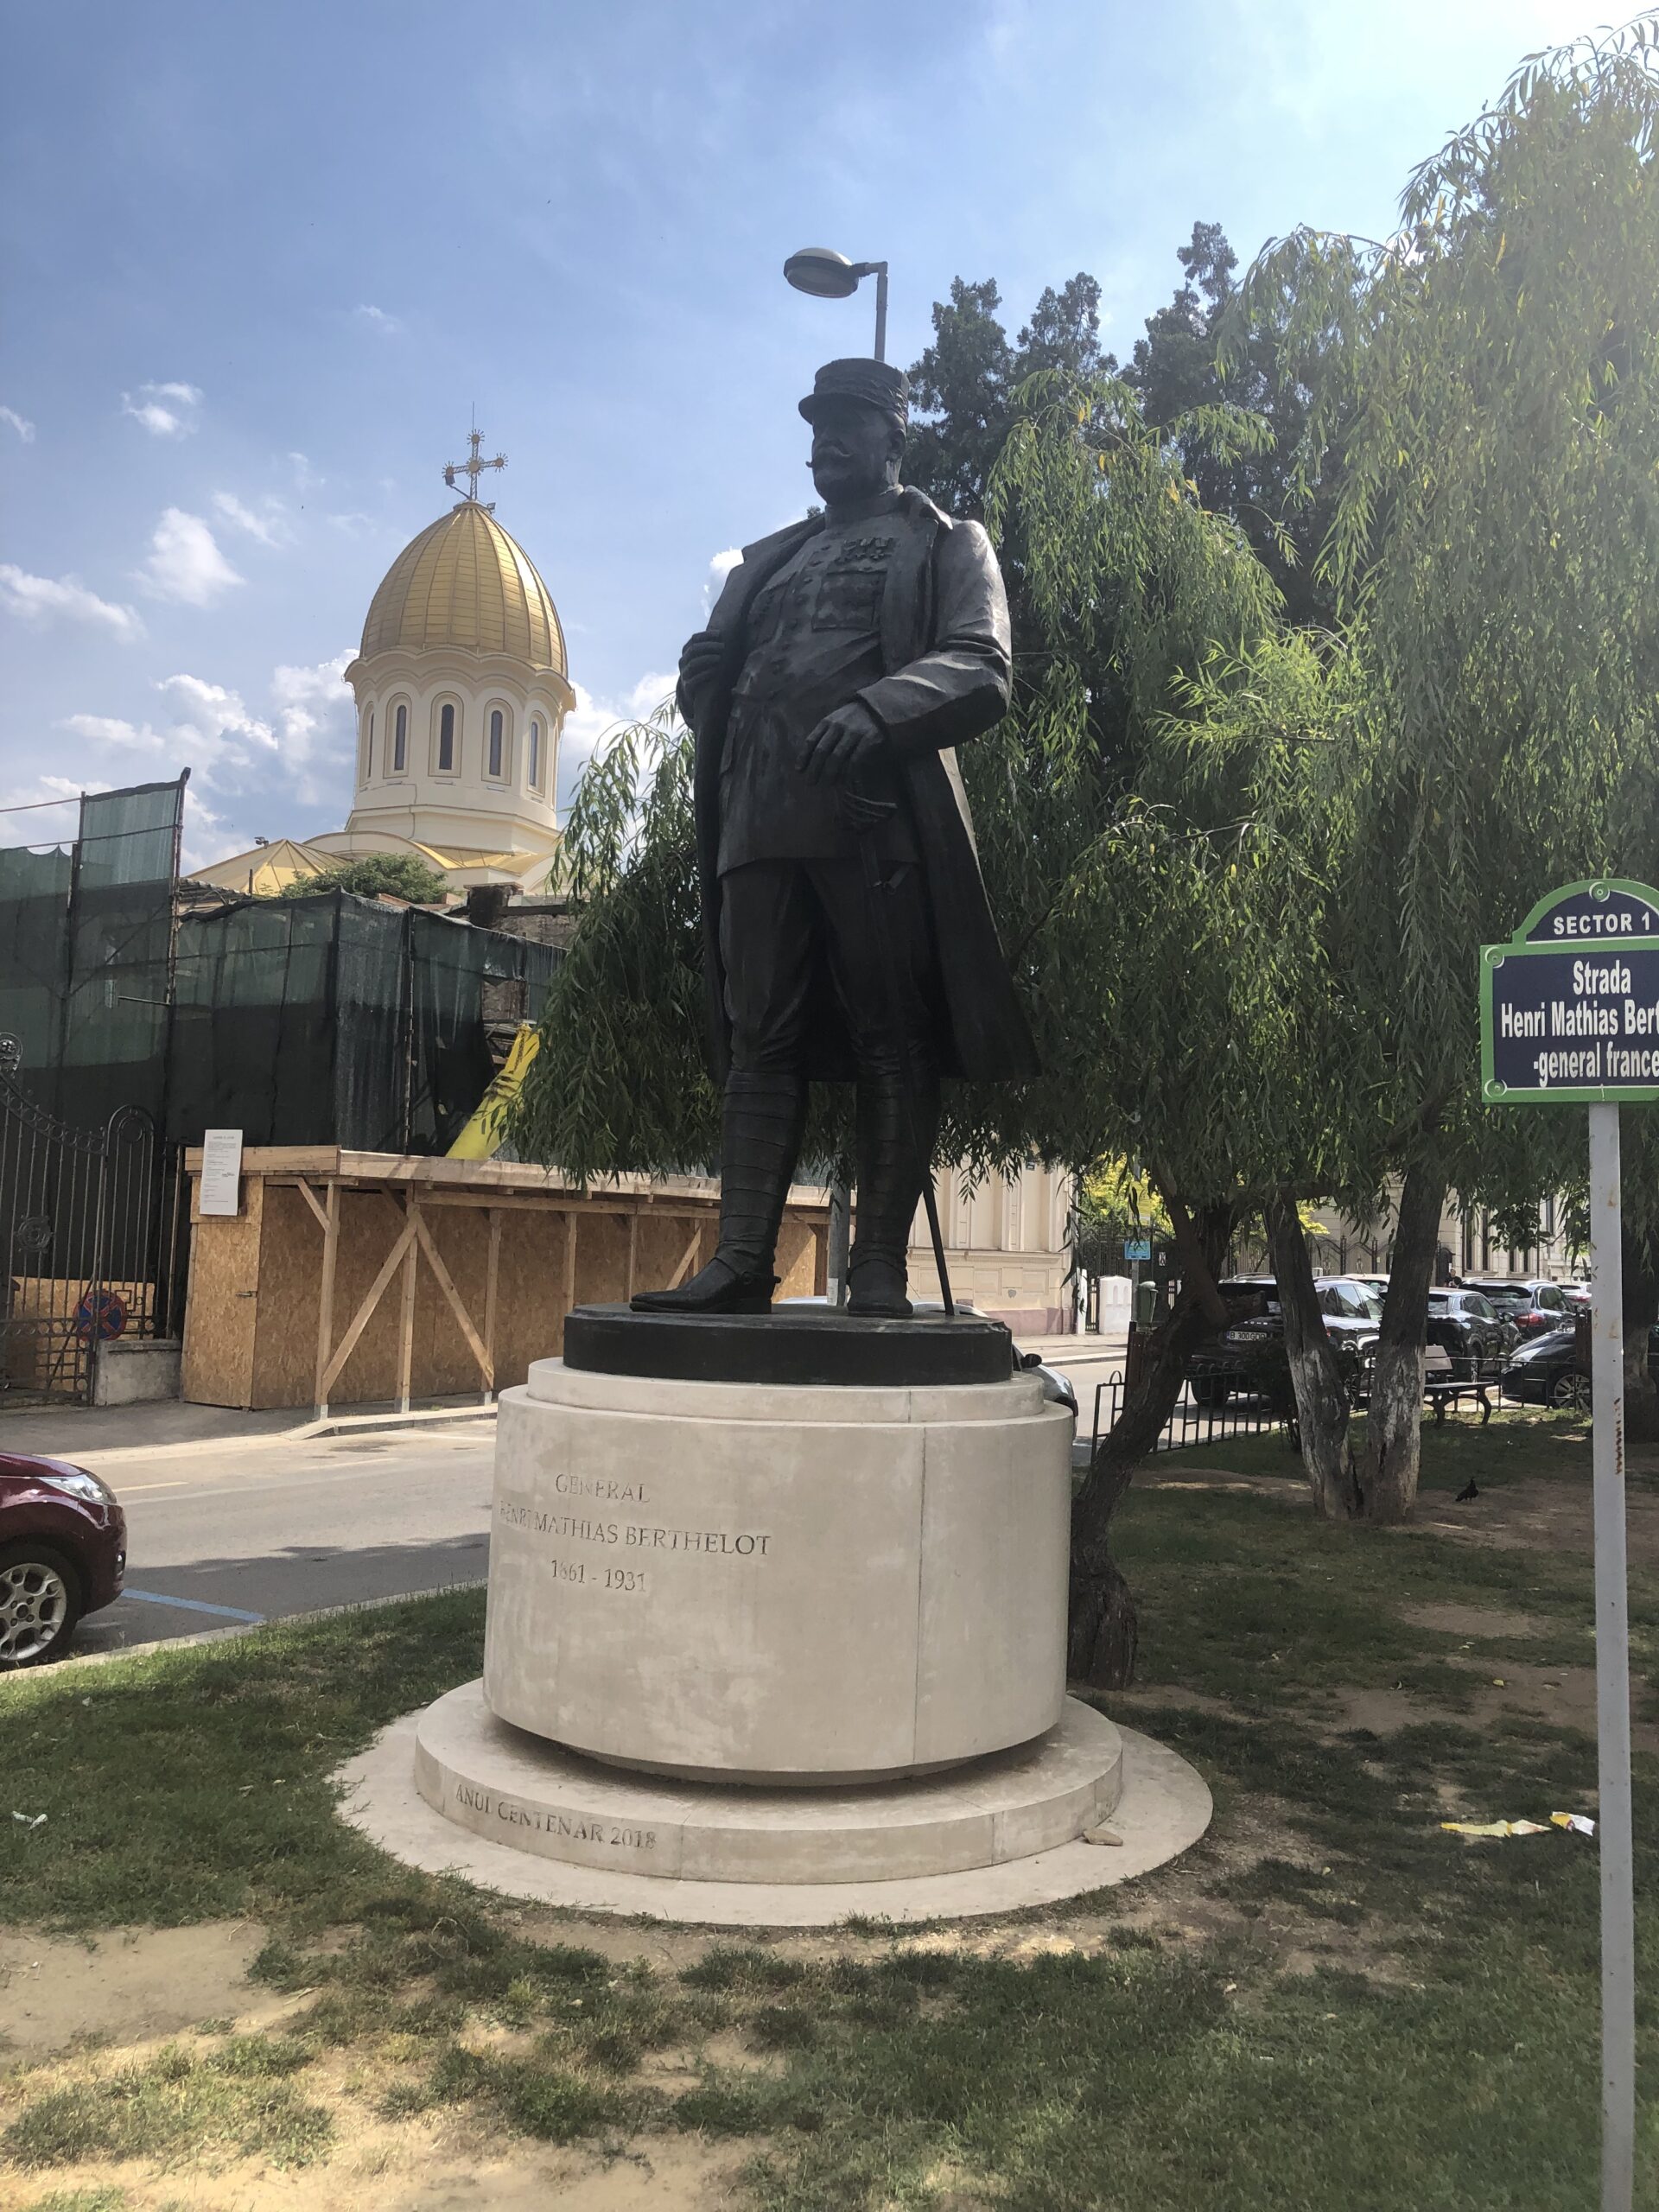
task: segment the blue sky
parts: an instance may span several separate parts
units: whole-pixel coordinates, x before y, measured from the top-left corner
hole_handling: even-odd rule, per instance
[[[1606,8],[1557,0],[1172,0],[1157,10],[1115,0],[283,0],[281,6],[60,0],[10,10],[0,109],[0,807],[193,770],[187,861],[342,824],[352,792],[349,699],[339,680],[376,583],[405,541],[448,505],[441,465],[464,458],[470,414],[512,464],[486,494],[538,565],[563,613],[579,695],[567,772],[609,718],[661,696],[683,637],[701,620],[713,557],[799,512],[809,493],[797,399],[820,359],[869,346],[870,301],[811,302],[782,283],[785,254],[808,242],[892,262],[891,359],[912,360],[952,276],[996,278],[1015,328],[1043,286],[1085,268],[1102,282],[1103,338],[1122,353],[1176,283],[1175,251],[1196,219],[1221,220],[1243,259],[1298,221],[1382,232],[1409,168],[1497,92],[1521,54],[1604,21]],[[55,835],[61,816],[0,815],[0,843]]]

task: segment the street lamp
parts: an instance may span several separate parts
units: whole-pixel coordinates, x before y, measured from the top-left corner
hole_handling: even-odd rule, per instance
[[[885,261],[854,263],[836,251],[824,247],[805,247],[791,255],[784,264],[784,274],[793,288],[815,297],[843,298],[852,296],[865,276],[876,276],[876,314],[874,358],[880,362],[885,359],[888,264]]]
[[[840,252],[826,247],[807,247],[791,254],[783,268],[787,281],[799,291],[821,299],[850,297],[864,277],[873,274],[876,278],[876,312],[874,359],[885,361],[888,265],[886,261],[854,263]],[[837,1180],[831,1186],[829,1213],[826,1276],[829,1303],[833,1306],[844,1306],[846,1296],[852,1192],[846,1183]]]

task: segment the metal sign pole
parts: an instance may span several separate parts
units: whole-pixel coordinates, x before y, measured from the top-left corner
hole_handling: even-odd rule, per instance
[[[1618,1103],[1596,1103],[1588,1107],[1592,1312],[1593,1506],[1601,1926],[1603,2113],[1602,2212],[1631,2212],[1634,2153],[1634,1938],[1629,1653],[1624,1450],[1624,1380],[1619,1116]]]

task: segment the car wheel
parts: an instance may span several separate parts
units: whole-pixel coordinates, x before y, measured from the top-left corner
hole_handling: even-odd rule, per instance
[[[24,1540],[0,1548],[0,1671],[47,1662],[60,1656],[67,1645],[81,1614],[81,1580],[72,1563],[60,1553],[36,1541]]]
[[[1555,1376],[1549,1385],[1548,1402],[1554,1407],[1583,1412],[1590,1409],[1592,1394],[1590,1378],[1578,1370],[1567,1370]]]

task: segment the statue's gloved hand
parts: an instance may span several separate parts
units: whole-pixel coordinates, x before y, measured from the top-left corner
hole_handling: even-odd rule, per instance
[[[809,782],[841,784],[861,761],[869,759],[886,741],[885,733],[872,712],[856,699],[824,717],[804,739],[798,766]]]
[[[710,681],[719,671],[725,652],[724,640],[716,633],[705,630],[693,634],[686,642],[680,657],[678,670],[680,681],[688,691],[695,691]]]

